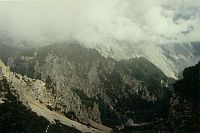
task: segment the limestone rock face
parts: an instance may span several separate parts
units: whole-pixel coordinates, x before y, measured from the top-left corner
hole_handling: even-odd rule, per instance
[[[49,100],[51,96],[52,95],[48,95],[46,90],[45,83],[40,80],[37,80],[29,78],[26,76],[21,76],[21,75],[10,71],[10,69],[4,65],[5,64],[1,61],[0,60],[0,65],[2,70],[2,74],[1,79],[5,79],[9,84],[11,86],[11,90],[17,93],[20,99],[23,100],[27,97],[32,97],[33,99],[37,99],[42,101],[42,99],[47,99],[43,102],[46,103],[48,98]]]
[[[62,113],[66,113],[69,111],[74,111],[79,117],[81,122],[86,123],[88,121],[86,116],[88,116],[87,112],[82,111],[82,108],[81,101],[78,95],[73,92],[66,86],[64,84],[60,79],[60,81],[56,80],[56,84],[55,88],[48,88],[48,86],[43,81],[29,78],[26,76],[22,76],[19,74],[11,72],[9,68],[5,66],[3,62],[1,61],[0,60],[1,72],[2,70],[1,79],[6,79],[10,85],[14,87],[10,89],[14,92],[19,96],[20,101],[22,101],[26,104],[26,98],[29,97],[39,101],[48,107],[53,108],[57,110]],[[96,117],[100,115],[95,115],[96,119],[100,120],[101,119]],[[51,92],[54,91],[53,93]]]
[[[27,130],[28,133],[31,129],[32,132],[40,132],[46,128],[46,132],[49,131],[49,127],[53,125],[62,124],[70,129],[62,129],[62,127],[58,127],[58,130],[66,130],[64,131],[72,130],[77,132],[81,131],[86,132],[96,133],[107,132],[111,132],[112,129],[97,123],[92,120],[98,121],[100,123],[99,119],[100,115],[97,104],[94,104],[94,107],[84,112],[84,106],[82,107],[80,99],[76,94],[71,91],[67,92],[67,91],[60,93],[56,95],[50,92],[49,88],[45,87],[48,86],[43,81],[29,78],[26,76],[22,76],[19,74],[11,72],[9,68],[5,66],[3,62],[0,60],[1,77],[0,78],[0,102],[1,108],[3,113],[1,117],[1,121],[6,121],[6,123],[1,124],[1,131],[5,130],[9,132],[17,131],[22,132]],[[77,116],[71,117],[71,120],[65,117],[65,113],[70,110],[74,110],[72,114],[78,114],[78,121]],[[92,128],[80,123],[89,124],[92,121]],[[19,114],[14,114],[19,111],[20,116],[16,116]],[[28,119],[36,119],[33,122]],[[37,125],[37,121],[42,125]],[[89,111],[92,115],[88,115]],[[14,121],[12,117],[15,117]],[[14,122],[18,120],[20,122]],[[27,117],[25,119],[22,117]]]
[[[152,116],[145,114],[149,109],[151,113],[153,107],[159,106],[155,103],[162,101],[159,99],[165,99],[165,91],[160,84],[161,81],[165,82],[167,78],[156,66],[144,58],[138,58],[127,60],[117,61],[111,58],[107,58],[103,56],[95,49],[89,49],[77,44],[67,44],[62,44],[50,45],[33,52],[32,56],[29,56],[23,53],[14,60],[15,64],[11,68],[12,71],[22,74],[20,75],[13,73],[14,77],[18,77],[22,83],[15,83],[14,86],[18,86],[21,84],[25,86],[29,85],[32,87],[23,87],[24,89],[19,88],[20,95],[22,94],[27,95],[36,99],[51,109],[63,113],[72,118],[76,119],[81,122],[87,124],[92,124],[91,120],[111,126],[119,125],[125,123],[130,119],[132,119],[137,122],[145,121],[149,121],[153,118],[145,116]]]
[[[113,40],[115,45],[109,44],[110,43],[105,43],[105,45],[101,44],[92,46],[93,47],[99,51],[105,56],[108,57],[112,57],[118,60],[129,59],[135,57],[143,57],[147,59],[158,67],[168,76],[174,78],[178,78],[178,74],[184,70],[184,68],[192,65],[198,62],[200,58],[199,43],[200,42],[192,42],[172,43],[167,43],[161,44],[149,42],[134,43],[136,44],[125,42],[121,42],[115,41]]]

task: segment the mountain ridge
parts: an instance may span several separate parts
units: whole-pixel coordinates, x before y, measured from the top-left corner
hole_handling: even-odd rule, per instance
[[[51,97],[46,90],[45,83],[39,80],[31,79],[25,76],[22,76],[19,74],[11,72],[4,64],[0,59],[1,77],[1,81],[5,79],[9,86],[8,90],[12,93],[12,95],[17,97],[18,100],[22,102],[25,106],[29,108],[34,112],[35,112],[40,116],[42,116],[47,119],[51,124],[55,123],[55,119],[59,121],[64,124],[77,129],[84,132],[102,132],[101,130],[105,130],[105,132],[111,132],[111,129],[108,128],[103,126],[96,125],[97,127],[102,129],[100,130],[94,128],[89,128],[85,125],[79,123],[75,121],[71,120],[67,118],[62,114],[57,113],[59,112],[54,112],[48,109],[47,105],[49,104],[49,97]],[[7,87],[3,85],[2,87],[1,85],[1,89]],[[1,101],[5,99],[5,98],[1,96]],[[3,96],[5,92],[1,90]],[[96,124],[93,121],[94,125],[93,126]]]
[[[134,118],[136,122],[151,121],[150,117],[160,117],[155,113],[156,111],[161,112],[161,106],[167,106],[164,102],[167,97],[167,89],[164,88],[167,83],[168,78],[153,64],[144,58],[143,57],[128,60],[118,61],[112,58],[102,56],[96,49],[88,48],[76,43],[67,44],[63,42],[44,47],[28,55],[22,53],[18,56],[13,57],[13,63],[11,70],[34,79],[39,79],[46,83],[47,92],[51,94],[52,97],[49,102],[49,108],[65,113],[67,116],[75,114],[75,118],[76,118],[83,123],[87,124],[88,122],[87,117],[99,123],[115,128],[116,124],[125,124],[129,117]],[[129,110],[129,111],[133,110],[146,114],[146,112],[141,109],[146,107],[155,115],[150,116],[146,115],[141,119],[137,113],[133,114],[123,114],[122,112]],[[132,117],[136,114],[136,118]],[[134,102],[134,104],[130,103]]]

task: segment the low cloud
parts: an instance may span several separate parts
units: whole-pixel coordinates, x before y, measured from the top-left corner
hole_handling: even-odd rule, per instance
[[[18,1],[4,2],[0,1],[0,32],[1,38],[4,36],[9,36],[16,43],[25,40],[36,43],[58,41],[73,39],[90,45],[99,44],[114,43],[114,41],[124,41],[132,43],[132,44],[140,42],[147,42],[151,41],[159,43],[194,41],[200,41],[200,0],[176,0],[172,1],[166,0],[152,0],[154,1],[146,0],[80,0],[50,1],[46,0],[42,1],[22,1]]]

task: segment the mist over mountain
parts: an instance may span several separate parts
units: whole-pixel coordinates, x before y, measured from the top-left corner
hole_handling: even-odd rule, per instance
[[[199,39],[200,29],[199,25],[200,21],[200,5],[197,0],[187,1],[178,0],[171,2],[164,0],[157,0],[150,2],[146,0],[138,1],[124,0],[109,0],[111,1],[104,0],[100,2],[96,0],[88,0],[84,1],[78,0],[67,0],[65,1],[31,1],[27,2],[23,1],[9,2],[1,2],[0,19],[0,36],[1,44],[17,46],[18,47],[39,47],[62,41],[76,41],[85,46],[90,48],[94,48],[100,51],[105,56],[116,58],[117,60],[133,58],[134,57],[143,57],[147,58],[164,72],[168,76],[176,78],[179,72],[183,71],[184,68],[189,66],[198,62],[199,55],[192,56],[196,49],[197,45],[193,47],[193,43],[200,43]],[[167,51],[173,51],[177,52],[176,49],[182,49],[182,51],[178,50],[179,54],[170,53]],[[177,59],[181,61],[173,62]],[[167,58],[174,59],[169,61],[170,60]]]
[[[14,1],[0,1],[0,122],[0,132],[6,131],[11,133],[18,132],[49,132],[53,133],[62,132],[86,132],[97,133],[149,131],[160,132],[193,131],[199,131],[199,92],[200,88],[199,84],[200,38],[200,0],[152,0],[154,1],[145,0],[42,0],[31,1],[16,0]]]
[[[143,0],[124,0],[126,1],[118,0],[105,0],[101,1],[93,0],[89,0],[83,1],[79,0],[53,1],[55,0],[45,1],[19,1],[12,2],[1,2],[0,7],[1,8],[0,13],[1,16],[0,21],[0,26],[1,36],[7,36],[14,40],[16,44],[24,40],[32,42],[33,41],[44,45],[48,42],[72,39],[77,40],[88,45],[94,45],[98,44],[105,45],[116,45],[112,40],[121,41],[127,41],[133,45],[139,42],[158,43],[165,42],[187,42],[200,41],[198,36],[200,32],[199,21],[200,12],[199,9],[200,5],[198,0],[174,0],[176,1],[160,0],[151,1]]]

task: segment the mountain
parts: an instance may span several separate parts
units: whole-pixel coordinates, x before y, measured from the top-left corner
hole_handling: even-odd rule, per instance
[[[200,129],[200,98],[199,100],[200,92],[200,62],[194,66],[191,66],[187,68],[183,71],[183,79],[180,80],[173,84],[173,88],[172,97],[170,102],[170,106],[169,121],[172,129],[186,131],[190,132],[193,131],[197,131],[197,133]]]
[[[165,75],[172,78],[177,79],[181,76],[181,72],[187,67],[192,65],[198,62],[200,58],[200,42],[183,42],[177,43],[173,42],[165,43],[159,43],[151,41],[147,42],[129,43],[131,42],[119,41],[115,40],[110,37],[111,38],[108,38],[104,44],[87,44],[80,42],[76,42],[79,44],[83,46],[84,47],[95,49],[103,56],[106,57],[110,57],[116,60],[127,60],[133,58],[143,57],[155,65],[161,70],[163,71]],[[37,49],[50,44],[45,44],[40,46],[39,48],[39,45],[34,46],[32,42],[24,41],[18,42],[16,45],[12,40],[12,39],[4,37],[4,38],[0,40],[0,56],[3,57],[2,60],[6,59],[8,55],[18,55],[23,52],[21,51],[26,51],[26,55],[32,53],[33,55],[33,50]],[[69,40],[68,39],[67,43],[75,42],[77,41]]]
[[[87,126],[75,121],[68,119],[65,115],[52,110],[48,109],[48,104],[50,101],[52,95],[48,93],[48,89],[45,87],[45,83],[39,80],[29,78],[16,73],[11,72],[3,63],[0,59],[0,123],[0,132],[39,132],[55,132],[56,129],[58,133],[59,132],[76,132],[78,133],[82,131],[85,132],[104,132],[102,131],[108,132],[102,125],[101,129],[105,129],[103,131]],[[99,124],[96,128],[99,128]]]
[[[75,41],[69,42],[59,42],[46,46],[35,48],[18,47],[5,45],[1,45],[2,48],[10,50],[12,52],[1,54],[0,57],[7,65],[13,73],[19,76],[22,81],[31,86],[29,89],[17,89],[19,96],[27,95],[38,101],[39,107],[46,111],[42,114],[47,120],[54,121],[44,114],[61,113],[64,119],[73,123],[75,121],[84,125],[97,128],[99,130],[109,132],[112,130],[116,131],[129,132],[133,130],[167,130],[166,122],[172,108],[170,103],[171,93],[171,85],[174,81],[173,76],[167,76],[162,66],[158,67],[155,62],[154,64],[151,60],[157,61],[164,66],[167,64],[172,67],[167,68],[169,72],[177,75],[182,68],[194,62],[199,58],[199,47],[198,43],[188,44],[161,45],[153,52],[142,50],[142,45],[137,44],[137,55],[131,57],[125,56],[127,58],[118,58],[112,55],[118,55],[116,51],[110,48],[109,55],[105,55],[105,51],[96,47],[88,47]],[[61,123],[69,126],[74,124],[65,121],[62,123],[61,115],[57,115]],[[23,98],[20,100],[24,103],[31,101]],[[20,83],[11,85],[12,86],[21,86],[21,80]],[[35,108],[31,111],[39,112]],[[147,50],[150,46],[143,48]],[[80,129],[79,125],[76,129]],[[138,48],[141,47],[141,52]],[[162,58],[160,63],[161,56]]]
[[[151,41],[147,42],[143,42],[133,43],[122,41],[118,41],[111,38],[108,38],[104,44],[87,44],[80,42],[76,42],[79,44],[85,47],[95,49],[103,56],[106,57],[110,57],[116,60],[127,60],[133,58],[143,57],[155,65],[161,70],[163,71],[165,75],[172,78],[177,79],[181,76],[181,72],[187,67],[197,63],[199,61],[200,57],[200,42],[183,42],[177,43],[173,42],[165,43],[164,44]],[[33,51],[34,50],[50,44],[39,45],[35,46],[34,47],[33,42],[23,41],[19,42],[16,44],[10,38],[7,37],[1,38],[0,43],[0,55],[2,60],[6,59],[11,55],[16,56],[23,52],[21,51],[26,51],[26,55],[30,54],[30,53],[34,54]],[[73,40],[70,40],[66,42],[69,43],[74,42]]]
[[[179,75],[179,73],[183,71],[185,67],[191,66],[192,65],[198,62],[200,58],[200,43],[198,42],[193,42],[173,43],[159,44],[155,42],[144,42],[132,44],[132,43],[125,42],[111,41],[111,42],[105,45],[92,45],[91,47],[95,48],[96,49],[105,56],[114,58],[118,60],[127,59],[138,57],[143,57],[150,61],[151,62],[164,72],[166,76],[176,79],[178,79]]]
[[[85,47],[76,42],[62,42],[43,47],[28,53],[25,51],[19,52],[13,56],[8,56],[12,63],[8,63],[12,71],[33,79],[38,79],[46,83],[40,90],[46,90],[42,93],[48,94],[48,97],[42,95],[35,97],[40,101],[46,105],[49,109],[57,111],[66,115],[67,117],[85,124],[96,126],[95,122],[102,124],[117,130],[122,130],[121,127],[126,128],[125,124],[129,121],[138,124],[149,122],[153,122],[168,115],[162,113],[167,112],[168,104],[167,86],[171,79],[166,76],[159,68],[146,59],[142,57],[120,60],[116,60],[112,58],[103,56],[95,49]]]

